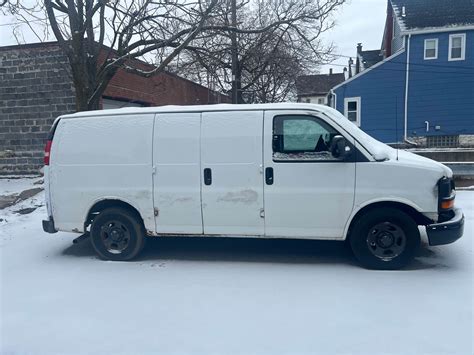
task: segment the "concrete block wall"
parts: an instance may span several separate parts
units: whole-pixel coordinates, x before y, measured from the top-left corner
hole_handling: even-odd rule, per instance
[[[69,72],[67,59],[59,48],[54,44],[33,44],[31,45],[4,47],[0,47],[0,174],[21,174],[36,173],[43,165],[43,151],[48,132],[54,119],[60,115],[75,111],[74,90]]]
[[[0,47],[0,175],[37,173],[43,165],[43,152],[48,132],[54,119],[60,115],[75,112],[75,98],[73,85],[67,58],[56,42]],[[230,102],[229,97],[212,91],[203,86],[170,73],[163,73],[147,79],[120,69],[105,91],[103,97],[141,103],[147,106],[153,106],[173,104],[182,105]],[[137,61],[132,64],[143,70],[151,70],[153,66]]]

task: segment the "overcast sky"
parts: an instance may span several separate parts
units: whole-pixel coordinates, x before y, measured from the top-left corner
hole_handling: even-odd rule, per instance
[[[364,50],[380,49],[382,40],[386,16],[387,0],[349,0],[338,12],[335,17],[336,25],[331,31],[325,34],[326,41],[333,41],[336,47],[336,54],[355,57],[357,43],[362,43]],[[327,73],[332,66],[334,72],[342,72],[343,68],[342,65],[347,66],[348,58],[341,57],[334,63],[338,65],[328,65],[321,68],[321,73]]]
[[[386,14],[387,0],[348,0],[348,3],[343,6],[335,15],[336,24],[335,28],[325,34],[324,38],[327,43],[333,42],[336,47],[336,53],[348,56],[355,56],[357,43],[362,41],[364,49],[379,49],[381,44]],[[14,22],[14,19],[0,15],[0,46],[17,44],[12,32],[12,27],[10,23]],[[36,42],[38,41],[26,25],[20,31],[23,35],[25,42]],[[340,57],[332,67],[335,72],[342,72],[343,65],[347,65],[348,58]],[[327,73],[332,65],[327,65],[322,68],[321,73]]]

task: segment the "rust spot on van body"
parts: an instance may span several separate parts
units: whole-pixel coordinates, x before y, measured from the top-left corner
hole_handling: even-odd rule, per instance
[[[257,202],[258,198],[258,193],[255,191],[250,189],[246,189],[236,192],[229,192],[222,196],[217,199],[218,202],[225,202],[238,203],[251,204]]]
[[[191,197],[181,197],[183,198],[178,198],[173,201],[176,203],[181,203],[192,202],[193,200],[193,198]]]

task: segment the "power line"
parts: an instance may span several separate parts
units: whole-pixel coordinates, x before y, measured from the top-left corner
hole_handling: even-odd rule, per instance
[[[448,71],[440,71],[426,70],[410,69],[410,72],[421,73],[447,74],[462,75],[473,75],[474,77],[474,70],[471,72]],[[406,69],[381,68],[383,67],[381,66],[377,66],[379,67],[370,67],[359,73],[354,75],[354,76],[364,72],[364,71],[369,70],[390,71],[398,72],[402,72],[402,73],[406,72]],[[347,67],[346,65],[340,64],[328,64],[328,66],[332,66]],[[451,68],[454,69],[456,68]]]
[[[24,22],[12,22],[14,23],[10,23],[0,24],[0,27],[7,26],[25,25],[27,24]],[[37,20],[28,20],[28,22],[44,22],[48,20],[35,19]]]
[[[467,66],[451,65],[437,64],[417,63],[410,62],[409,65],[413,65],[431,67],[435,67],[439,68],[443,67],[453,69],[462,68],[460,69],[474,70],[474,66]],[[350,56],[339,54],[331,54],[330,56],[349,58],[354,58],[357,56]],[[408,63],[405,61],[397,61],[389,60],[391,61],[387,61],[387,63],[391,63],[400,64],[406,65]],[[379,63],[382,61],[375,63],[374,65]],[[388,57],[383,60],[390,58]],[[330,65],[332,64],[327,64]]]

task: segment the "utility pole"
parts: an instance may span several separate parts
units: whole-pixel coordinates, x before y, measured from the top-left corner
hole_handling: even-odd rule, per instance
[[[237,34],[235,31],[231,31],[230,35],[231,37],[231,59],[232,63],[231,67],[232,73],[232,104],[239,104],[239,90],[240,84],[239,86],[240,76],[239,72],[238,53]],[[235,30],[237,26],[237,19],[236,0],[230,0],[231,4],[231,25]]]

